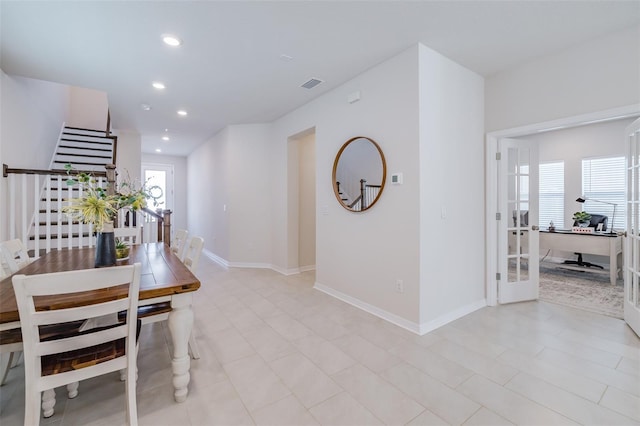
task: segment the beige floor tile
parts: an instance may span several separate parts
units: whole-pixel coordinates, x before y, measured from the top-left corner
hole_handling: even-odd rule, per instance
[[[247,306],[261,318],[264,319],[273,316],[283,314],[283,313],[278,307],[268,300],[264,298],[260,298],[262,299],[257,299],[248,303]]]
[[[424,407],[373,372],[359,363],[332,376],[334,380],[359,402],[372,412],[386,424],[405,424],[424,411]]]
[[[272,328],[286,339],[291,341],[303,338],[303,337],[313,335],[314,333],[301,323],[285,313],[265,318],[265,322],[271,326]]]
[[[232,323],[235,328],[241,332],[255,328],[265,324],[263,320],[247,307],[242,308],[237,310],[226,314],[227,319]]]
[[[318,422],[323,425],[348,426],[361,426],[365,425],[369,426],[382,425],[383,423],[373,414],[346,392],[343,392],[314,407],[309,410]]]
[[[572,329],[569,329],[562,332],[558,337],[594,348],[635,360],[636,362],[640,363],[640,348],[635,345],[628,345],[604,338],[576,331]]]
[[[293,396],[289,396],[252,412],[253,417],[257,425],[299,426],[315,425],[319,424],[304,406]]]
[[[467,397],[436,380],[412,366],[403,363],[381,373],[381,376],[423,406],[449,423],[457,425],[461,424],[480,408],[480,405]]]
[[[627,417],[621,415],[613,411],[546,382],[540,379],[524,373],[520,373],[504,387],[514,391],[525,397],[557,412],[581,424],[618,425],[629,424],[631,420]]]
[[[295,346],[266,324],[262,324],[244,332],[243,331],[243,336],[247,341],[264,360],[269,361],[276,359],[296,351]]]
[[[290,391],[284,385],[279,378],[258,355],[253,355],[231,363],[228,363],[223,366],[236,390],[247,408],[252,411],[265,406],[289,395]]]
[[[138,417],[140,425],[157,426],[169,426],[177,424],[192,425],[188,416],[188,409],[186,405],[177,403],[174,399],[173,395],[173,391],[170,387],[162,386],[147,392],[139,393],[137,401],[138,407]],[[65,417],[64,424],[75,424]],[[125,423],[111,423],[112,425]]]
[[[408,423],[407,422],[407,426],[445,426],[450,424],[435,414],[428,410],[425,410],[419,415]]]
[[[305,407],[309,408],[343,391],[333,380],[303,355],[299,353],[295,353],[283,357],[271,362],[270,366],[283,382],[294,394],[302,403]]]
[[[470,333],[459,329],[452,325],[446,325],[434,331],[433,333],[461,346],[484,355],[488,357],[495,358],[508,349],[504,346],[493,343],[489,338],[482,333]]]
[[[350,332],[345,328],[322,315],[316,313],[300,318],[301,322],[319,336],[327,340],[333,340],[346,335]]]
[[[474,374],[473,371],[455,362],[449,360],[429,350],[414,343],[408,342],[403,343],[391,349],[390,352],[402,359],[409,364],[428,374],[432,377],[449,386],[454,388]]]
[[[220,363],[223,365],[256,353],[253,348],[242,336],[235,328],[231,328],[210,334],[210,338],[205,341]]]
[[[596,403],[600,400],[606,388],[605,384],[573,372],[568,370],[528,356],[512,350],[508,350],[499,357],[500,360],[522,371],[546,381],[547,382]]]
[[[603,366],[603,365],[588,361],[582,358],[553,349],[547,348],[535,357],[539,360],[556,365],[567,370],[617,388],[636,396],[640,397],[640,386],[638,386],[638,381],[637,376],[624,373],[624,372]]]
[[[353,365],[357,362],[332,343],[316,336],[309,336],[294,342],[295,346],[309,359],[327,374],[331,375]]]
[[[468,397],[499,415],[516,424],[529,425],[566,425],[579,424],[563,416],[489,380],[479,375],[475,375],[460,386],[457,390]]]
[[[623,357],[616,369],[624,373],[632,375],[638,376],[640,381],[640,362],[629,358]]]
[[[187,400],[184,404],[186,406],[190,423],[194,426],[223,425],[250,425],[254,424],[253,420],[231,383],[227,380],[210,385],[204,392],[194,392],[190,394]]]
[[[380,372],[400,363],[401,359],[385,350],[380,348],[361,337],[357,335],[348,335],[331,342],[344,351],[348,355],[374,372]]]
[[[489,410],[482,406],[472,417],[463,424],[466,426],[506,426],[513,425],[513,423],[509,421],[495,413]]]
[[[555,349],[598,364],[611,368],[615,368],[618,364],[622,356],[610,352],[595,348],[585,344],[570,340],[557,336],[543,336],[545,338],[538,340],[546,346],[544,347]]]
[[[431,345],[428,349],[455,363],[462,365],[478,374],[480,374],[489,379],[503,385],[517,374],[518,370],[500,361],[469,349],[452,342],[445,338],[443,341]]]
[[[601,405],[633,419],[637,422],[640,422],[640,398],[612,387],[609,387],[605,393],[600,403]],[[638,386],[640,386],[640,382],[636,382]]]

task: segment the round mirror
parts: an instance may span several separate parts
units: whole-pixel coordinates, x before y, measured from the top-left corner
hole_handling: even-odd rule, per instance
[[[356,137],[347,141],[340,149],[334,161],[332,178],[335,195],[342,206],[348,210],[360,212],[371,208],[378,200],[384,187],[386,176],[386,164],[384,156],[378,144],[370,138],[364,137]]]

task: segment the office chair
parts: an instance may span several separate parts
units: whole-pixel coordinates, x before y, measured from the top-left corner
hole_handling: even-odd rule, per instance
[[[599,224],[602,223],[602,227],[601,231],[606,231],[607,227],[608,217],[604,215],[592,214],[589,226],[597,229]],[[577,265],[583,267],[592,267],[602,269],[604,269],[603,266],[599,265],[589,262],[584,262],[582,257],[582,253],[573,253],[578,256],[577,260],[565,260],[562,264]],[[574,226],[578,226],[578,222],[574,222]]]

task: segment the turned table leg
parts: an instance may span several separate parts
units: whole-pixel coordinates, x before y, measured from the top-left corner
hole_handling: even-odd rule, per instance
[[[193,325],[192,297],[192,293],[174,294],[171,301],[172,310],[169,314],[168,320],[168,324],[173,344],[174,351],[172,361],[174,397],[177,402],[184,402],[187,397],[190,378],[190,359],[188,351],[188,344]]]

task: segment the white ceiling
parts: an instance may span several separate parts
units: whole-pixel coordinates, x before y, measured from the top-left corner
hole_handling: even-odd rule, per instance
[[[157,148],[170,155],[184,155],[229,124],[270,122],[409,47],[420,42],[484,76],[640,23],[640,1],[291,1],[228,1],[0,1],[0,66],[5,73],[106,91],[114,128],[137,130],[142,136],[143,152],[152,152]],[[173,33],[185,41],[180,48],[171,48],[161,43],[161,34]],[[326,81],[311,91],[298,86],[313,77]],[[151,81],[163,81],[167,87],[162,93],[151,87]],[[165,128],[169,129],[170,142],[160,141]],[[190,115],[178,118],[176,111],[184,107]],[[151,112],[140,109],[143,102],[152,106]],[[289,61],[281,60],[282,53],[295,58]]]

